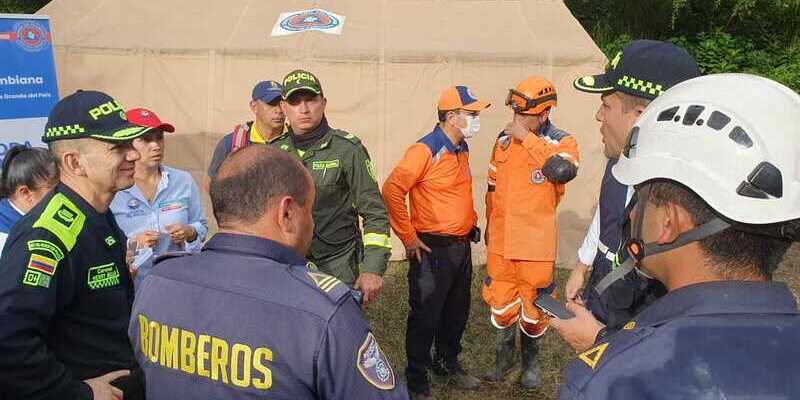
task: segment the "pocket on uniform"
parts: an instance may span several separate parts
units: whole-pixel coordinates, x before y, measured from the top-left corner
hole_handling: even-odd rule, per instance
[[[87,297],[88,301],[87,314],[106,319],[114,319],[119,317],[121,311],[129,309],[127,293],[127,290],[119,284],[111,287],[101,287],[96,289],[88,288],[89,294]]]
[[[342,165],[340,159],[333,159],[331,160],[316,160],[311,162],[311,173],[316,186],[332,186],[338,183],[341,172]]]

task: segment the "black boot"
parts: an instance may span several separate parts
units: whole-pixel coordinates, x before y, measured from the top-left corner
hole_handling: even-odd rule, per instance
[[[532,338],[523,333],[521,335],[522,361],[523,370],[520,380],[522,386],[527,389],[532,389],[537,387],[540,382],[540,372],[536,361],[536,357],[539,351],[538,338]]]
[[[495,382],[501,381],[512,368],[515,361],[515,342],[517,329],[515,325],[508,328],[498,330],[495,337],[496,361],[494,370],[487,374],[486,379]]]

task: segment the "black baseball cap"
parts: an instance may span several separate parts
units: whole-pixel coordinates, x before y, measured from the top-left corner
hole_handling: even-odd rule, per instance
[[[105,141],[115,142],[131,140],[144,134],[152,128],[139,126],[131,123],[127,120],[125,109],[119,102],[103,92],[88,90],[80,90],[61,99],[50,112],[42,141],[48,143],[58,140],[85,138],[92,138]]]
[[[298,69],[291,72],[284,77],[283,82],[283,88],[282,97],[284,100],[288,99],[291,95],[299,91],[308,91],[318,95],[322,94],[322,89],[321,84],[315,75],[307,71]]]
[[[281,84],[274,81],[268,80],[266,81],[262,81],[255,85],[255,87],[253,88],[251,96],[252,100],[260,100],[266,103],[271,103],[280,98],[282,94],[283,88]]]
[[[668,42],[649,40],[635,40],[623,48],[610,62],[604,74],[584,76],[576,79],[573,84],[576,89],[586,92],[597,93],[605,93],[613,91],[619,91],[633,96],[652,100],[665,91],[678,83],[694,78],[700,75],[699,67],[693,57],[680,47]]]

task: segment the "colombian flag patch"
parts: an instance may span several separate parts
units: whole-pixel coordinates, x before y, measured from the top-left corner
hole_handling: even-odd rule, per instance
[[[57,267],[58,261],[52,259],[48,257],[36,254],[31,254],[31,256],[27,268],[31,270],[39,271],[48,275],[52,276],[55,272]]]

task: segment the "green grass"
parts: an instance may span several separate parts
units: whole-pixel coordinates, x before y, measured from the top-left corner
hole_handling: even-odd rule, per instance
[[[539,361],[542,375],[542,386],[535,390],[524,390],[519,384],[519,351],[517,351],[517,366],[503,383],[484,382],[478,391],[462,391],[451,386],[442,378],[432,376],[431,393],[435,399],[457,399],[461,400],[522,398],[537,399],[556,399],[563,370],[575,357],[575,352],[563,342],[555,332],[550,329],[542,340]],[[386,274],[384,290],[378,303],[368,306],[367,313],[374,332],[398,376],[404,380],[403,372],[406,364],[404,344],[406,323],[408,311],[407,263],[403,262],[393,262]],[[494,362],[494,329],[489,322],[487,309],[480,296],[481,282],[486,273],[485,266],[476,266],[473,276],[471,312],[467,330],[462,341],[463,349],[460,360],[467,371],[479,378],[492,367]],[[789,283],[796,296],[800,293],[800,247],[794,246],[774,278]],[[557,268],[556,278],[559,292],[563,293],[564,283],[570,271]]]

